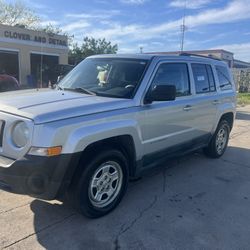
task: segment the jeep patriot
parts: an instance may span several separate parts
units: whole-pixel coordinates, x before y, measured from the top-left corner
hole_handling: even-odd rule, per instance
[[[214,158],[222,156],[226,149],[235,117],[236,101],[236,93],[233,79],[226,63],[216,59],[186,54],[170,56],[147,54],[136,55],[101,55],[88,57],[66,75],[54,89],[35,89],[4,93],[0,94],[0,187],[14,193],[30,195],[45,200],[57,199],[66,195],[83,215],[94,218],[105,215],[118,205],[125,193],[130,178],[137,178],[144,170],[163,163],[166,159],[202,149],[207,156]]]

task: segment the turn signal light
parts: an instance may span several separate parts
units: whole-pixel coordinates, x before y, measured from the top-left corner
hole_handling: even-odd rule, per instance
[[[62,150],[62,147],[60,146],[56,146],[58,147],[52,147],[47,149],[47,155],[49,156],[53,156],[60,155]]]
[[[62,151],[62,146],[55,146],[57,147],[42,148],[36,147],[32,147],[29,152],[29,155],[44,156],[50,156],[48,157],[60,155]]]

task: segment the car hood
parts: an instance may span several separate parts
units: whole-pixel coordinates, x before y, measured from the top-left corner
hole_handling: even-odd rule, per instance
[[[112,98],[102,97],[83,94],[69,91],[65,91],[48,89],[40,89],[38,90],[27,90],[7,92],[0,94],[0,111],[32,119],[36,124],[48,122],[80,116],[109,111],[125,108],[133,106],[133,100]]]

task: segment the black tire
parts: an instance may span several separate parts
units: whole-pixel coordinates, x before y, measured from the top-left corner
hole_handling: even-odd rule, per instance
[[[225,120],[221,120],[218,125],[216,130],[209,144],[204,150],[205,155],[206,155],[211,158],[217,158],[221,157],[224,153],[227,147],[229,139],[230,131],[230,127],[229,123]],[[223,142],[223,146],[222,148],[218,148],[217,145],[217,139],[219,135],[220,131],[223,131],[221,130],[225,130],[226,135],[225,138],[225,145]]]
[[[84,170],[78,179],[77,183],[75,183],[74,187],[71,193],[74,197],[74,202],[80,213],[87,217],[92,218],[97,218],[105,215],[112,211],[121,201],[126,191],[128,185],[129,175],[128,164],[127,160],[123,154],[118,150],[114,149],[110,149],[101,152],[95,156],[85,165],[82,162],[82,167]],[[122,176],[120,183],[121,185],[118,192],[115,193],[107,206],[100,207],[92,203],[95,202],[91,200],[92,188],[91,184],[96,171],[103,172],[102,167],[108,162],[114,164],[116,163],[116,167],[120,166],[119,169],[121,169],[120,173],[120,177]],[[109,185],[112,186],[113,182]],[[103,173],[101,175],[103,178]]]

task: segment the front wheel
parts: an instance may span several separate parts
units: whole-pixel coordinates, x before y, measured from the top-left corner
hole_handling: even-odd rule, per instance
[[[100,153],[92,160],[85,166],[81,166],[85,169],[82,174],[78,181],[75,191],[75,196],[76,202],[81,213],[88,217],[95,218],[100,217],[108,213],[116,207],[120,202],[125,193],[128,183],[128,166],[127,161],[123,154],[119,150],[111,149]]]
[[[226,120],[222,120],[218,125],[218,126],[208,146],[204,149],[204,153],[208,156],[212,158],[217,158],[221,157],[224,153],[227,147],[229,139],[230,131],[230,126],[228,122]]]

